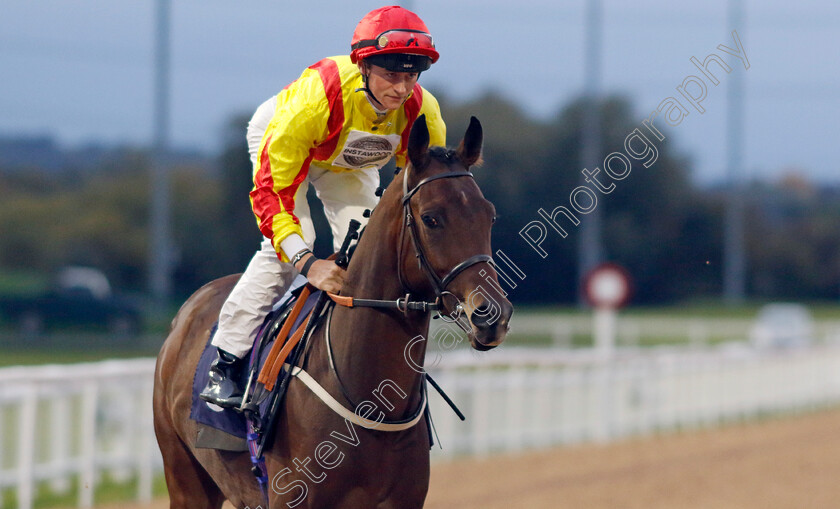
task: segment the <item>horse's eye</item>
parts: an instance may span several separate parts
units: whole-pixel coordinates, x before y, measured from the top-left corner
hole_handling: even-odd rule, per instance
[[[428,215],[422,215],[421,218],[425,225],[430,228],[436,228],[440,226],[440,224],[438,220],[432,216]]]
[[[491,220],[491,224],[495,224],[499,216],[495,215],[494,215]]]

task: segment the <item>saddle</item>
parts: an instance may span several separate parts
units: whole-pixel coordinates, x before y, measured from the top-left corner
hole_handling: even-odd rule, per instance
[[[199,399],[198,395],[207,382],[209,366],[214,356],[215,348],[210,344],[217,328],[212,329],[195,373],[190,418],[197,422],[199,428],[195,446],[199,448],[208,448],[240,452],[248,450],[248,434],[256,432],[266,437],[265,430],[273,426],[274,420],[288,385],[289,372],[281,368],[286,362],[296,365],[306,348],[308,336],[323,317],[324,305],[318,306],[318,302],[322,300],[321,292],[306,284],[306,280],[302,276],[294,281],[290,289],[266,317],[258,333],[248,361],[248,369],[243,371],[239,383],[245,388],[245,401],[241,409],[225,409]],[[314,313],[316,307],[321,309]]]
[[[257,465],[272,430],[289,381],[291,370],[283,370],[285,364],[296,367],[306,349],[308,337],[322,319],[327,308],[327,295],[319,290],[313,292],[305,277],[298,275],[287,292],[264,321],[252,348],[246,380],[239,380],[246,387],[242,409],[224,409],[199,399],[198,395],[208,380],[209,366],[214,355],[211,343],[216,327],[211,331],[194,377],[190,418],[200,424],[195,447],[237,451],[250,450],[256,468],[265,471],[264,466]],[[337,265],[346,269],[353,251],[350,245],[352,241],[359,238],[360,222],[351,220],[340,250],[328,259],[334,259]],[[263,488],[266,481],[258,477]],[[294,331],[287,341],[287,334]]]
[[[251,354],[245,385],[244,401],[240,409],[223,409],[199,400],[198,394],[207,381],[208,368],[213,356],[211,345],[212,331],[197,371],[193,386],[193,406],[190,417],[200,424],[195,446],[235,451],[249,451],[251,458],[252,470],[267,503],[268,497],[268,475],[263,452],[269,445],[290,378],[297,377],[326,404],[340,415],[353,422],[366,421],[341,405],[301,368],[305,365],[310,335],[328,313],[333,302],[349,307],[360,306],[396,308],[406,312],[410,309],[430,310],[427,302],[410,302],[407,295],[404,300],[388,301],[346,298],[313,289],[302,276],[298,276],[291,289],[264,321]],[[386,431],[400,431],[412,427],[421,419],[426,419],[430,447],[434,444],[431,419],[428,409],[424,384],[422,389],[423,401],[412,418],[395,421],[369,421],[370,427]],[[352,250],[349,246],[351,240],[358,238],[359,222],[351,221],[347,235],[335,259],[339,267],[347,267]],[[234,421],[233,432],[223,431],[202,417],[208,408]],[[427,379],[463,419],[463,415],[435,383],[426,375]]]

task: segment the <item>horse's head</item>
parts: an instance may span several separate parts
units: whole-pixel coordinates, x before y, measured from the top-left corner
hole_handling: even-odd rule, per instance
[[[404,287],[422,295],[434,296],[439,303],[441,316],[450,319],[460,319],[461,327],[468,331],[472,347],[478,350],[487,350],[500,344],[508,331],[512,308],[499,284],[497,274],[491,256],[491,230],[495,217],[495,208],[482,194],[469,169],[479,161],[482,147],[482,127],[474,116],[457,150],[429,146],[429,134],[425,119],[422,115],[413,125],[407,148],[409,163],[402,174],[404,219],[400,243],[400,279]]]

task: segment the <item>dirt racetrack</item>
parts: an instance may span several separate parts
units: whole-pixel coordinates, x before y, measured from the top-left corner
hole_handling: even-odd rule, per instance
[[[555,449],[514,456],[501,456],[433,465],[431,486],[426,505],[428,509],[562,508],[609,509],[735,509],[832,509],[840,507],[840,409],[828,412],[768,421],[757,424],[729,426],[721,430],[701,431],[634,440],[612,445],[586,445]],[[165,500],[155,504],[132,509],[162,509],[169,506]]]

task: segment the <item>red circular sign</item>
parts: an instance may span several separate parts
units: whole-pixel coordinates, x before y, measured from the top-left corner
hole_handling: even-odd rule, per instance
[[[603,263],[594,268],[585,276],[583,285],[584,295],[589,304],[595,307],[610,308],[620,308],[628,303],[631,292],[631,280],[628,272],[622,267],[613,263]]]

